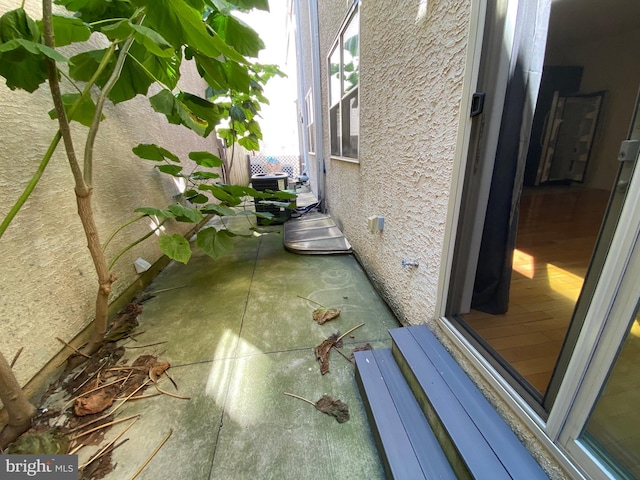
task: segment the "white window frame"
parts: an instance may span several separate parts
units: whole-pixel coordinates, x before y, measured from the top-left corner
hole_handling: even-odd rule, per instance
[[[352,21],[358,14],[358,37],[360,36],[359,5],[359,1],[354,2],[343,23],[326,59],[328,84],[329,93],[328,98],[328,110],[329,116],[328,120],[330,143],[330,158],[355,163],[359,163],[359,107],[358,110],[358,118],[354,119],[350,119],[349,125],[353,126],[353,120],[358,133],[355,148],[355,153],[351,152],[346,153],[344,140],[345,130],[343,119],[345,118],[345,105],[355,97],[355,101],[359,104],[360,100],[359,95],[359,78],[357,84],[347,92],[344,92],[344,80],[343,36],[347,29],[353,25]],[[331,80],[331,58],[335,52],[339,53],[339,78],[340,85],[339,100],[332,103]],[[336,115],[339,120],[336,125],[332,118]],[[338,143],[337,154],[334,148],[334,141]],[[334,132],[339,130],[339,134],[336,139]],[[358,74],[361,68],[358,64]],[[351,142],[348,143],[352,147]]]
[[[317,140],[315,134],[315,123],[313,97],[313,89],[310,88],[307,93],[305,97],[305,123],[307,139],[307,149],[309,154],[315,154],[316,150],[316,144]]]

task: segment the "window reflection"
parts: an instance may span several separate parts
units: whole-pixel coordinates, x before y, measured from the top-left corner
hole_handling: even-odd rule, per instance
[[[632,324],[607,381],[586,426],[581,438],[598,457],[624,478],[640,478],[640,416],[638,412],[640,400],[640,327],[638,314],[636,309],[636,317]]]

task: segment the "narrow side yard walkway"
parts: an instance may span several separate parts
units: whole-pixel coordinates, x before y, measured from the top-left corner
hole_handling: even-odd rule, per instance
[[[356,385],[354,366],[336,351],[331,352],[330,372],[322,377],[313,349],[331,334],[366,324],[345,338],[341,351],[347,358],[354,348],[369,342],[375,349],[391,345],[387,330],[399,325],[352,255],[319,256],[291,254],[283,248],[281,225],[263,228],[270,233],[251,238],[238,238],[236,252],[216,261],[196,252],[188,265],[171,263],[146,290],[158,294],[144,303],[136,345],[168,342],[143,349],[128,349],[125,358],[130,361],[144,354],[152,354],[171,364],[169,372],[180,389],[177,393],[191,397],[187,401],[163,395],[132,402],[117,413],[121,417],[141,413],[139,421],[122,437],[130,439],[113,453],[114,470],[104,478],[112,480],[128,479],[172,429],[171,437],[137,478],[206,480],[211,479],[378,479],[385,478]],[[341,424],[303,401],[283,395],[286,391],[317,401],[326,393],[350,405],[350,420]],[[320,326],[312,320],[315,303],[342,310],[338,318]],[[106,438],[112,438],[123,429],[124,423],[114,426]],[[162,384],[165,390],[176,391],[166,379]]]

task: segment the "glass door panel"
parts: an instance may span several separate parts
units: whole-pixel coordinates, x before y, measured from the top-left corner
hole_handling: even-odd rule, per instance
[[[638,307],[636,307],[636,315],[611,371],[585,427],[579,439],[590,451],[622,478],[640,478],[640,415],[638,411],[640,403],[640,329]]]

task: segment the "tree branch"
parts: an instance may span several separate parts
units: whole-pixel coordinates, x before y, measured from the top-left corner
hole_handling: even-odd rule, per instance
[[[84,181],[91,186],[92,183],[93,150],[97,134],[101,121],[101,116],[105,101],[113,87],[119,78],[130,47],[133,41],[133,36],[130,36],[123,44],[117,58],[116,64],[107,82],[101,90],[96,103],[96,107],[90,128],[86,140],[84,155]]]
[[[46,62],[48,75],[49,85],[60,128],[60,133],[64,143],[69,163],[74,177],[76,192],[80,195],[86,196],[89,192],[89,188],[83,179],[81,170],[75,153],[68,119],[64,107],[58,79],[58,73],[56,64],[54,60],[47,58]],[[45,45],[51,48],[55,48],[55,44],[52,23],[52,4],[51,0],[43,0],[43,34]]]

